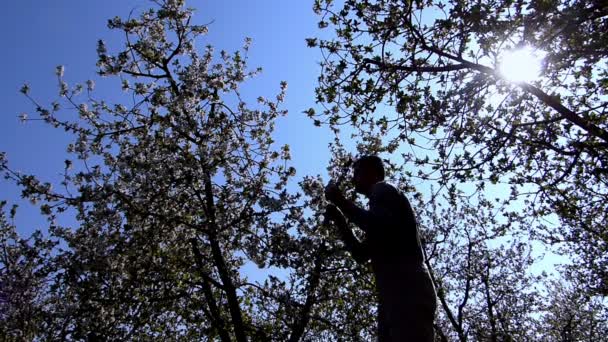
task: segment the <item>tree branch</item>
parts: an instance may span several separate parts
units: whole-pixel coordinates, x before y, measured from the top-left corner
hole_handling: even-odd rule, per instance
[[[379,71],[384,71],[395,70],[411,72],[446,72],[460,70],[465,69],[469,69],[470,67],[466,65],[462,64],[457,64],[442,66],[410,66],[389,64],[379,61],[367,58],[363,60],[366,63],[375,65],[379,67]]]
[[[490,323],[491,333],[491,342],[497,342],[496,320],[495,319],[493,309],[494,304],[491,299],[489,284],[490,268],[490,260],[488,256],[488,262],[486,272],[486,274],[482,276],[482,281],[484,285],[487,306],[489,323]]]
[[[324,245],[321,245],[318,251],[317,251],[313,269],[310,275],[306,291],[307,295],[304,305],[300,313],[300,316],[294,327],[291,335],[288,342],[296,342],[301,339],[310,320],[312,308],[315,302],[315,294],[316,290],[319,285],[322,265],[325,257],[325,250]]]
[[[436,279],[434,275],[433,269],[427,257],[425,250],[423,248],[423,252],[426,266],[428,268],[431,279],[433,284],[437,290],[437,295],[448,318],[454,329],[458,335],[460,341],[467,341],[466,336],[462,328],[458,323],[455,318],[453,313],[450,308],[445,297],[445,295],[442,288],[439,287]]]
[[[192,250],[199,273],[205,283],[203,287],[203,292],[210,310],[210,318],[214,327],[219,331],[220,339],[224,342],[230,342],[231,340],[229,333],[225,328],[225,323],[222,318],[218,307],[210,287],[210,278],[204,271],[203,259],[198,246],[196,239],[192,238],[190,241]]]
[[[215,212],[215,206],[212,187],[211,177],[205,165],[203,165],[204,181],[204,188],[206,207],[206,212],[211,230],[209,234],[208,233],[211,247],[212,255],[226,294],[228,299],[229,309],[232,319],[235,335],[238,342],[247,342],[242,314],[235,286],[231,278],[230,273],[217,238],[218,227]],[[215,104],[212,104],[211,113],[215,111]]]
[[[365,59],[364,62],[376,65],[382,69],[389,70],[400,70],[416,72],[447,72],[456,70],[469,69],[475,70],[485,74],[490,75],[498,79],[504,79],[504,77],[495,69],[479,64],[468,61],[460,57],[453,55],[442,50],[428,45],[422,40],[423,48],[442,57],[461,63],[461,64],[436,67],[424,67],[404,66],[384,63],[370,59]],[[537,87],[524,82],[514,83],[525,91],[533,95],[542,102],[555,110],[568,120],[593,136],[601,139],[608,143],[608,131],[605,130],[589,122],[585,119],[566,107],[555,97],[549,95]]]

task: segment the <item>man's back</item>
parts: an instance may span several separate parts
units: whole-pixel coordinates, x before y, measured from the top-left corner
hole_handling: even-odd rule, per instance
[[[422,264],[424,261],[415,216],[409,202],[403,194],[390,184],[383,182],[378,182],[373,187],[369,197],[369,212],[378,219],[373,224],[368,231],[368,237],[370,240],[372,250],[370,250],[377,259],[389,262],[393,261],[401,263],[405,263],[409,265]]]
[[[379,341],[432,341],[433,337],[432,323],[436,306],[435,291],[431,280],[425,266],[415,216],[407,198],[390,184],[379,182],[373,186],[369,196],[369,210],[360,212],[368,218],[359,220],[354,218],[355,223],[359,221],[367,226],[361,226],[367,233],[367,246],[376,280],[379,302]]]

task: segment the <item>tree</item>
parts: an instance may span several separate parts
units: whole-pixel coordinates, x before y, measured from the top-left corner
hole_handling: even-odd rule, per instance
[[[0,335],[5,337],[5,340],[23,341],[32,339],[39,334],[43,321],[45,307],[50,304],[45,291],[46,282],[50,280],[53,272],[53,265],[48,263],[50,254],[56,243],[43,237],[40,232],[35,233],[28,239],[22,239],[17,235],[14,225],[10,223],[9,219],[13,220],[18,206],[13,206],[8,217],[5,209],[6,201],[0,201],[0,246],[2,250],[0,254]]]
[[[608,55],[604,47],[608,41],[608,10],[601,1],[419,1],[346,1],[340,6],[329,0],[317,0],[314,9],[321,16],[319,27],[334,27],[335,35],[328,39],[308,39],[309,46],[320,46],[325,56],[317,90],[317,101],[326,107],[322,113],[308,112],[319,123],[327,123],[336,130],[347,123],[363,140],[376,133],[380,135],[382,151],[400,153],[406,166],[416,167],[419,172],[405,171],[412,176],[438,183],[437,191],[451,191],[453,184],[490,192],[496,183],[509,193],[504,199],[513,214],[537,218],[530,235],[546,244],[558,246],[562,254],[573,261],[567,272],[592,295],[608,295],[608,207],[608,118],[606,94],[608,75],[605,65]],[[531,82],[510,82],[498,70],[504,51],[528,46],[546,52],[540,80]]]
[[[439,302],[438,332],[442,338],[452,341],[514,341],[535,340],[538,332],[538,314],[546,297],[539,290],[546,277],[530,275],[530,268],[536,260],[525,237],[508,235],[508,224],[499,224],[497,205],[486,199],[481,193],[472,198],[459,197],[443,201],[434,199],[427,205],[419,202],[421,224],[425,232],[427,265],[435,281]]]
[[[302,180],[302,193],[289,193],[285,187],[295,174],[288,146],[276,147],[272,137],[275,119],[287,113],[280,108],[288,85],[283,82],[275,98],[258,97],[252,105],[240,95],[239,85],[260,71],[247,69],[248,38],[241,51],[215,53],[211,45],[200,50],[195,46],[208,27],[191,24],[192,12],[179,0],[164,0],[135,17],[110,19],[109,28],[121,32],[125,38],[124,48],[113,54],[102,40],[97,44],[99,75],[118,78],[132,101],[113,103],[95,98],[94,81],[70,87],[63,79],[63,68],[58,66],[59,98],[48,106],[30,97],[27,85],[21,91],[32,100],[38,116],[31,117],[74,135],[75,141],[69,145],[62,184],[57,186],[11,169],[4,154],[0,155],[0,166],[7,177],[23,187],[23,196],[40,205],[41,211],[49,219],[49,236],[56,242],[51,253],[40,247],[9,247],[32,256],[24,261],[23,272],[50,264],[54,270],[46,283],[34,283],[29,301],[37,304],[39,296],[47,301],[40,319],[24,318],[27,310],[10,298],[6,331],[23,330],[10,336],[26,336],[41,340],[208,340],[235,341],[302,340],[320,336],[359,339],[369,338],[371,325],[367,309],[373,299],[367,277],[355,278],[357,270],[340,249],[326,242],[327,231],[321,235],[322,187],[314,177]],[[247,263],[271,274],[265,282],[250,282],[240,269]],[[2,259],[2,289],[14,289],[15,272],[9,259]],[[59,226],[57,216],[75,214],[77,227]],[[356,303],[347,303],[345,291],[364,293]],[[10,241],[22,241],[1,221]],[[75,121],[63,113],[77,111]],[[11,327],[23,319],[26,328]]]
[[[373,277],[368,267],[356,264],[337,240],[337,232],[323,224],[323,178],[308,175],[299,182],[299,192],[286,190],[296,171],[288,165],[291,157],[288,146],[277,147],[273,139],[274,120],[287,113],[280,108],[287,88],[284,82],[275,98],[258,97],[255,102],[241,97],[240,85],[258,72],[247,67],[248,39],[241,51],[215,53],[212,47],[197,48],[208,27],[191,24],[193,12],[179,0],[163,0],[133,18],[109,20],[109,27],[125,36],[124,47],[113,53],[101,40],[98,45],[98,74],[118,79],[129,100],[111,102],[95,98],[94,81],[70,87],[63,79],[63,68],[58,66],[59,98],[47,105],[30,97],[27,85],[21,91],[32,100],[38,116],[31,116],[75,136],[68,148],[63,183],[55,184],[10,169],[6,156],[0,152],[0,170],[23,188],[23,196],[38,204],[49,223],[48,236],[37,231],[28,240],[19,237],[1,209],[0,225],[4,255],[0,256],[1,331],[5,339],[62,340],[139,340],[268,341],[333,340],[366,341],[375,338],[375,298]],[[515,339],[539,335],[540,328],[552,324],[552,315],[533,316],[538,303],[548,300],[534,289],[538,280],[525,273],[532,260],[520,234],[527,221],[481,195],[468,196],[447,183],[442,185],[444,199],[425,199],[399,165],[389,160],[387,171],[397,185],[417,202],[425,237],[425,247],[442,303],[437,325],[442,340]],[[348,190],[348,166],[353,157],[338,139],[331,147],[330,178],[343,180]],[[378,153],[389,150],[374,124],[371,130],[362,130],[357,153]],[[255,265],[269,276],[262,282],[250,281],[242,271],[242,265]],[[59,215],[75,215],[75,227],[59,226]],[[600,309],[584,315],[574,306],[566,306],[578,317],[600,317]],[[598,319],[597,332],[605,330]],[[78,119],[68,119],[75,110]]]
[[[605,323],[608,317],[608,311],[605,302],[596,298],[590,297],[583,293],[577,290],[578,286],[572,286],[575,284],[569,284],[553,283],[548,289],[554,293],[553,299],[546,306],[547,315],[544,315],[542,340],[551,341],[593,341],[600,340],[608,334],[608,327]]]

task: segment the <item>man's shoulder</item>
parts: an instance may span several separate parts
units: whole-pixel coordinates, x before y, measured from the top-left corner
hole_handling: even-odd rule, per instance
[[[372,191],[371,191],[373,196],[378,196],[382,197],[389,196],[400,196],[402,195],[400,191],[394,186],[391,184],[384,181],[382,181],[377,183],[372,186]]]
[[[371,193],[373,198],[377,200],[384,201],[396,201],[397,203],[401,203],[406,202],[409,206],[409,201],[404,193],[392,184],[383,181],[377,183],[373,185]]]
[[[412,218],[414,214],[410,203],[405,194],[395,186],[389,183],[383,181],[375,184],[372,189],[372,197],[369,199],[378,205],[386,206]]]

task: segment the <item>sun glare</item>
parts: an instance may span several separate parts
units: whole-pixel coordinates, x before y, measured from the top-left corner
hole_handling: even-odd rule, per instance
[[[529,46],[521,48],[507,51],[502,55],[502,59],[499,68],[500,73],[508,80],[514,82],[531,82],[535,80],[540,76],[542,59],[544,58],[545,53],[541,51],[535,50]]]

